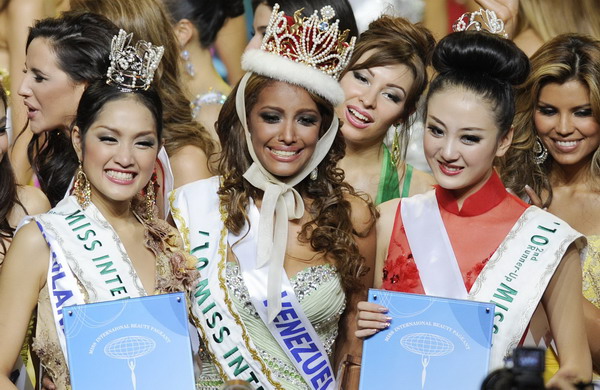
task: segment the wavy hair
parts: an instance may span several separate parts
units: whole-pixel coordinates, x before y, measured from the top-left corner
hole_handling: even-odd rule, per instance
[[[118,28],[103,16],[87,13],[67,12],[59,18],[49,18],[37,21],[31,29],[27,41],[26,50],[35,38],[44,38],[49,44],[56,56],[58,67],[69,76],[73,82],[90,84],[103,78],[108,68],[110,47],[112,37],[118,33]],[[78,164],[77,157],[71,143],[69,136],[64,130],[56,129],[34,135],[28,146],[28,157],[34,172],[38,178],[42,190],[46,195],[53,207],[64,197]]]
[[[14,229],[9,222],[9,218],[12,211],[15,206],[19,206],[27,213],[25,208],[18,198],[17,186],[15,177],[8,157],[6,154],[0,161],[0,254],[3,258],[7,252],[7,247],[4,241],[12,238],[14,233]],[[8,105],[7,96],[2,84],[0,84],[0,99],[4,105],[4,113],[1,115],[6,115],[6,109]],[[6,132],[6,128],[4,128],[3,132]]]
[[[552,202],[552,191],[549,179],[549,174],[554,161],[550,153],[544,164],[533,170],[523,170],[518,168],[519,164],[533,164],[533,146],[535,142],[537,133],[534,121],[534,115],[537,105],[540,92],[544,86],[550,83],[563,84],[568,81],[577,80],[588,88],[592,114],[596,121],[600,123],[600,42],[589,36],[577,34],[563,34],[544,44],[531,58],[531,73],[527,80],[518,90],[516,102],[517,110],[514,123],[516,139],[512,148],[503,160],[502,170],[505,177],[505,184],[520,196],[524,196],[524,186],[529,185],[538,194],[548,194],[543,201],[545,208]],[[600,176],[600,148],[597,148],[591,160],[591,167],[592,177],[597,180]]]
[[[305,178],[295,188],[307,202],[307,210],[312,219],[303,225],[298,240],[309,243],[313,250],[333,259],[341,276],[344,289],[348,293],[357,290],[360,285],[359,277],[365,272],[364,260],[352,235],[362,237],[368,234],[375,220],[376,212],[373,206],[366,201],[370,208],[373,222],[366,231],[359,232],[355,230],[351,218],[351,206],[347,196],[358,196],[352,187],[344,182],[344,173],[336,164],[344,156],[345,144],[342,135],[339,131],[329,152],[318,167],[318,176],[316,180]],[[217,123],[217,132],[222,145],[222,151],[219,163],[219,170],[224,173],[222,183],[218,192],[221,203],[228,213],[224,224],[231,232],[239,233],[249,218],[246,211],[250,199],[262,198],[262,191],[253,186],[242,176],[253,162],[249,152],[243,127],[236,113],[236,95],[239,84],[234,89],[222,107]],[[254,74],[249,79],[245,90],[246,112],[248,117],[262,91],[276,81],[270,78]],[[322,123],[319,136],[322,136],[332,122],[334,114],[332,105],[321,97],[307,91],[317,106],[322,118]]]

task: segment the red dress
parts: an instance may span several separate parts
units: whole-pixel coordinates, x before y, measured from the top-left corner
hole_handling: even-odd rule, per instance
[[[494,172],[482,188],[464,201],[462,209],[459,210],[456,200],[451,192],[438,186],[435,187],[435,193],[444,225],[446,229],[468,292],[483,268],[525,210],[529,205],[507,192],[498,175]],[[418,270],[405,232],[399,205],[384,267],[382,288],[388,290],[424,294]]]

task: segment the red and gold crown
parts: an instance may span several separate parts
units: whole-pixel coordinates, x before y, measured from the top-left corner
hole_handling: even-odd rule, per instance
[[[267,26],[260,50],[249,50],[242,59],[242,66],[245,70],[301,86],[325,98],[336,105],[344,101],[344,94],[337,80],[339,76],[348,63],[354,47],[355,37],[346,42],[348,31],[340,32],[338,20],[331,22],[336,13],[331,6],[325,6],[320,11],[316,11],[309,17],[301,17],[302,8],[295,12],[293,18],[279,11],[279,5],[276,3]]]

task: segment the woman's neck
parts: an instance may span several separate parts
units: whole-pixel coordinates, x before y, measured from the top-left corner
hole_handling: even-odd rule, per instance
[[[552,187],[578,187],[589,188],[596,180],[592,177],[591,170],[591,158],[583,160],[576,164],[570,165],[563,165],[553,162],[549,173],[550,183]]]
[[[92,192],[92,201],[96,207],[102,214],[107,221],[115,228],[122,225],[137,222],[137,220],[131,209],[131,200],[118,202],[107,199],[101,196],[95,196]]]
[[[231,89],[228,84],[224,81],[215,68],[213,64],[213,60],[209,49],[205,49],[197,45],[187,45],[186,48],[190,54],[190,61],[194,68],[195,76],[191,76],[186,72],[184,63],[182,72],[185,83],[188,87],[188,97],[191,101],[199,94],[205,93],[211,89],[227,94]]]
[[[379,166],[383,158],[382,147],[383,139],[381,139],[369,144],[357,144],[347,141],[346,142],[346,146],[345,155],[341,162],[344,162],[344,166],[350,166],[356,164],[363,164],[361,166],[365,164],[369,165],[374,164]]]

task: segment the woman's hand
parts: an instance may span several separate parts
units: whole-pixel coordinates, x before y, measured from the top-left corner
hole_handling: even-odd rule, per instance
[[[373,335],[381,330],[389,327],[391,322],[391,317],[387,316],[388,309],[386,307],[370,302],[362,301],[357,304],[358,311],[357,316],[357,329],[355,332],[356,337],[361,338],[365,338]]]
[[[526,185],[524,189],[530,199],[529,203],[540,208],[543,208],[543,203],[539,195],[528,185]]]

